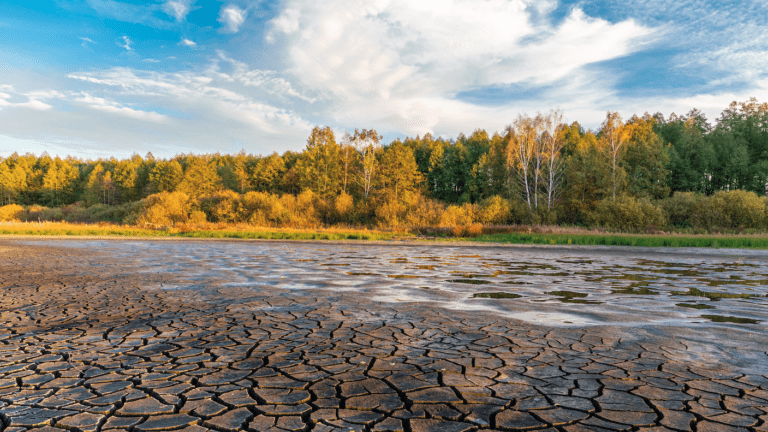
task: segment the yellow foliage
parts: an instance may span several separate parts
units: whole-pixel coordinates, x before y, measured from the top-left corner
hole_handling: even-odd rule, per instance
[[[351,213],[354,208],[354,201],[352,196],[342,191],[334,200],[334,208],[337,219],[343,221],[347,221]]]
[[[476,206],[468,203],[466,203],[461,206],[453,205],[448,206],[441,217],[440,222],[440,226],[467,226],[472,224],[475,220]]]
[[[172,225],[176,223],[186,222],[188,218],[189,204],[189,197],[186,193],[180,192],[164,192],[152,195],[146,198],[143,209],[137,221],[140,224],[150,224],[168,226]]]
[[[197,210],[199,211],[194,211],[190,214],[188,222],[192,224],[203,224],[207,222],[207,218],[205,213],[202,211]]]
[[[20,220],[23,216],[24,211],[23,207],[17,204],[11,204],[0,207],[0,221],[16,221]]]
[[[508,201],[499,196],[492,196],[480,202],[478,207],[477,218],[480,222],[487,224],[507,224],[511,215],[511,207]]]
[[[429,226],[437,226],[440,222],[443,214],[445,210],[445,206],[437,200],[427,198],[417,193],[410,196],[409,208],[407,216],[407,223],[411,226],[416,226],[420,227]]]

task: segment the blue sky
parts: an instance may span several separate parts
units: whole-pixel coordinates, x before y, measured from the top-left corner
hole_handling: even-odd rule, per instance
[[[712,122],[731,101],[754,97],[768,102],[768,3],[761,0],[726,1],[656,0],[595,1],[549,0],[450,0],[428,1],[396,0],[252,1],[230,0],[74,0],[30,1],[5,0],[0,3],[0,156],[16,152],[48,153],[92,158],[151,153],[165,158],[179,153],[235,152],[241,149],[258,154],[302,149],[313,125],[330,125],[338,134],[357,128],[375,128],[388,139],[428,133],[449,138],[481,128],[500,132],[516,115],[558,108],[590,129],[598,127],[608,110],[618,111],[625,117],[646,112],[685,113],[694,107],[704,111]]]

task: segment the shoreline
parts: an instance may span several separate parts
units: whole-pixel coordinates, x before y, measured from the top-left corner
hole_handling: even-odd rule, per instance
[[[721,256],[730,258],[750,255],[754,257],[765,257],[765,249],[747,248],[680,247],[662,246],[588,245],[580,245],[516,243],[499,243],[461,240],[419,239],[368,240],[360,239],[329,240],[311,239],[270,239],[183,237],[158,236],[158,237],[142,236],[90,235],[0,235],[0,244],[4,241],[22,241],[26,240],[37,241],[142,241],[153,242],[168,241],[239,243],[282,243],[355,246],[418,247],[442,247],[449,248],[453,247],[487,249],[536,249],[582,251],[591,250],[597,252],[634,253],[643,252],[674,255],[682,253],[691,253],[710,256]]]

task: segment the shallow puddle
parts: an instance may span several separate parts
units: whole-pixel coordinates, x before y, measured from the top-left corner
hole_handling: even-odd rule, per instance
[[[701,326],[702,318],[693,311],[716,307],[718,316],[743,318],[763,323],[768,322],[768,255],[763,251],[733,251],[572,247],[472,247],[428,244],[420,245],[325,244],[309,243],[186,241],[173,242],[93,241],[73,240],[56,243],[67,246],[87,248],[134,263],[138,272],[168,275],[178,279],[166,284],[178,292],[186,290],[240,289],[239,295],[247,302],[248,295],[308,293],[319,298],[337,293],[351,293],[363,300],[383,302],[415,302],[419,307],[476,310],[502,318],[511,318],[552,325],[612,324],[621,326],[679,323]],[[472,285],[497,286],[482,292],[474,292]],[[505,294],[501,286],[515,292]]]

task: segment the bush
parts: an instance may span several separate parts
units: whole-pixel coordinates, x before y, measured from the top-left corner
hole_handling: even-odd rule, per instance
[[[25,212],[23,207],[17,204],[11,204],[0,207],[0,221],[17,221],[22,220],[25,216]]]
[[[418,193],[410,195],[409,207],[407,212],[406,221],[408,225],[414,227],[435,226],[439,225],[442,216],[445,210],[445,206],[437,200],[427,198]]]
[[[405,221],[408,207],[403,203],[394,198],[389,198],[375,208],[375,214],[380,226],[385,227],[401,227]]]
[[[180,192],[162,192],[158,194],[151,195],[145,199],[140,215],[137,219],[137,223],[142,224],[150,224],[164,226],[170,226],[177,223],[187,222],[189,210],[189,197],[186,193]]]
[[[513,224],[526,225],[536,225],[540,224],[541,220],[540,216],[531,211],[526,203],[520,200],[512,200],[510,203],[510,213],[509,222]]]
[[[490,224],[503,225],[508,223],[512,212],[510,202],[499,196],[493,196],[481,201],[478,206],[477,219],[484,224]]]
[[[766,201],[765,197],[759,197],[756,193],[742,190],[734,190],[732,191],[720,191],[713,195],[710,199],[723,215],[723,226],[735,228],[753,228],[757,229],[766,227]]]
[[[756,193],[740,190],[720,191],[711,196],[705,196],[688,192],[684,193],[678,192],[671,197],[659,203],[665,212],[671,225],[680,228],[691,228],[711,231],[725,229],[764,229],[768,225],[767,202],[766,197],[759,197]]]
[[[659,204],[665,214],[669,224],[678,228],[689,228],[694,226],[693,218],[697,212],[697,208],[702,198],[702,196],[692,192],[675,192],[671,197],[660,201]]]
[[[648,199],[638,199],[631,196],[623,195],[615,198],[607,198],[598,202],[595,210],[590,214],[589,218],[590,224],[621,231],[652,231],[664,226],[666,222],[663,211],[658,207],[654,206]]]
[[[468,203],[466,203],[460,206],[454,205],[448,206],[443,213],[440,220],[440,226],[446,227],[467,226],[475,222],[475,216],[477,212],[476,206]]]
[[[354,205],[354,201],[352,196],[342,191],[341,194],[334,198],[334,209],[333,220],[340,222],[349,222],[353,215]]]
[[[25,221],[41,221],[45,220],[44,217],[47,210],[49,210],[48,208],[43,206],[37,205],[31,205],[27,210],[25,217]]]
[[[200,208],[206,215],[208,220],[213,222],[232,223],[241,220],[241,197],[238,193],[231,190],[223,190],[207,196],[199,198],[198,201]]]
[[[196,225],[204,224],[207,222],[207,218],[205,212],[198,210],[197,210],[190,213],[188,221],[191,224],[198,224]]]

